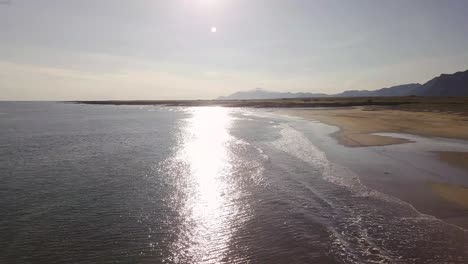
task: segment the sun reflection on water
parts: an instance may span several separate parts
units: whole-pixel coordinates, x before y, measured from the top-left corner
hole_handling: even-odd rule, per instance
[[[191,117],[187,119],[180,138],[181,144],[175,160],[185,168],[178,176],[181,183],[179,188],[182,193],[182,203],[179,209],[181,212],[182,224],[178,238],[173,247],[174,262],[206,263],[217,263],[223,259],[223,253],[227,250],[231,229],[229,220],[236,214],[235,206],[229,202],[230,196],[228,178],[231,173],[232,167],[231,155],[228,148],[232,138],[229,132],[232,121],[230,109],[217,107],[190,108]]]

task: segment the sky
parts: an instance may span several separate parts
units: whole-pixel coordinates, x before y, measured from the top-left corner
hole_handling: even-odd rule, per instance
[[[240,91],[262,88],[273,91],[292,92],[336,93],[346,90],[377,89],[401,84],[418,82],[423,83],[436,76],[468,69],[468,0],[394,0],[390,1],[354,0],[126,0],[0,0],[0,100],[62,100],[163,99],[210,99]]]

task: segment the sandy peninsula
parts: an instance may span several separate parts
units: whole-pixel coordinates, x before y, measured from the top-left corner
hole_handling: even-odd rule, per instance
[[[333,135],[341,144],[351,147],[376,146],[381,145],[395,144],[408,142],[409,140],[373,135],[375,133],[401,133],[414,134],[429,137],[435,137],[454,138],[468,140],[468,116],[450,113],[430,112],[407,111],[396,109],[360,106],[360,107],[325,109],[283,109],[279,110],[280,113],[310,119],[317,120],[324,123],[339,127],[341,129]]]

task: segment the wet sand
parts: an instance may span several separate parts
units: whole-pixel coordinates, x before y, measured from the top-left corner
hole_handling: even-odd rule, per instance
[[[434,190],[436,192],[444,198],[449,201],[451,201],[465,208],[468,208],[468,187],[454,186],[448,184],[444,184],[439,183],[431,185]]]
[[[439,159],[447,163],[460,168],[464,169],[468,171],[468,153],[466,152],[457,152],[443,151],[439,151],[435,153],[437,153],[439,157]]]
[[[336,127],[326,132],[333,137],[326,143],[322,143],[322,148],[329,158],[354,171],[365,185],[380,192],[396,197],[411,204],[420,212],[437,217],[449,223],[468,229],[468,120],[467,116],[443,113],[413,112],[387,109],[383,110],[368,111],[362,108],[350,108],[348,109],[286,109],[276,110],[277,113],[321,122]]]

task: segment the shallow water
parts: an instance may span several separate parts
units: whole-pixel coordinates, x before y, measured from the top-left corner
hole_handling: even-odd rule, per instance
[[[186,108],[133,107],[123,106],[93,106],[57,103],[0,103],[0,169],[1,173],[0,188],[0,263],[291,263],[463,263],[467,261],[466,232],[415,210],[407,203],[364,186],[350,165],[332,162],[346,156],[326,135],[331,128],[319,124],[279,116],[263,111],[212,107]]]

